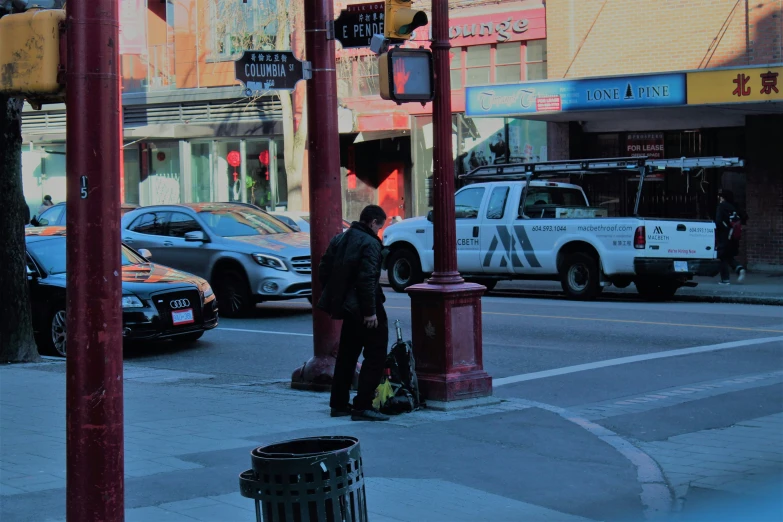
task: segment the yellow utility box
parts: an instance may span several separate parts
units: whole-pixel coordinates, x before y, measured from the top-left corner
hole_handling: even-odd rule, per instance
[[[23,96],[29,99],[43,99],[49,101],[64,97],[65,64],[61,62],[60,38],[63,33],[61,29],[65,21],[65,9],[34,9],[25,12],[3,16],[0,20],[0,92]]]

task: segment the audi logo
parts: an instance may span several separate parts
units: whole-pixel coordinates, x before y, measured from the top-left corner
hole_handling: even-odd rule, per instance
[[[176,309],[183,308],[190,306],[190,301],[187,299],[176,299],[178,300],[173,300],[170,302],[170,306],[172,309]]]

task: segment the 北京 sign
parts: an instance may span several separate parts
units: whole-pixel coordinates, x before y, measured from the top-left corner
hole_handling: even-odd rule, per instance
[[[310,62],[303,62],[297,59],[291,51],[260,51],[245,51],[241,57],[235,61],[235,78],[245,86],[245,93],[248,97],[255,93],[273,90],[293,90],[298,82],[302,80],[307,80],[311,78],[311,71]]]
[[[783,67],[755,67],[751,68],[737,68],[714,71],[687,72],[688,94],[688,105],[727,103],[762,102],[783,102]]]
[[[385,6],[384,2],[370,3],[349,5],[346,9],[341,11],[340,15],[334,22],[335,38],[341,42],[343,49],[369,47],[374,34],[384,34],[384,18]]]
[[[685,73],[621,77],[591,78],[572,80],[535,82],[528,83],[470,87],[466,88],[466,115],[471,117],[509,115],[536,113],[671,106],[684,105],[686,101]]]

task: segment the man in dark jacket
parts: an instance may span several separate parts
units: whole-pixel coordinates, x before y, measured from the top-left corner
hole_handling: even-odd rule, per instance
[[[321,259],[318,275],[323,291],[317,306],[328,313],[334,319],[343,320],[339,349],[333,379],[330,403],[332,417],[351,415],[352,420],[385,421],[390,418],[373,409],[372,404],[376,389],[382,379],[388,341],[388,320],[383,305],[385,299],[379,282],[382,262],[382,243],[377,234],[386,222],[386,214],[379,206],[371,205],[362,210],[359,222],[354,222],[346,232],[335,236]],[[351,385],[357,362],[364,349],[364,359],[359,377],[358,392],[351,409],[349,402]]]
[[[739,252],[739,240],[731,237],[730,232],[732,229],[732,216],[737,214],[732,191],[727,190],[720,190],[718,195],[719,203],[716,212],[717,253],[718,257],[721,261],[721,280],[718,284],[725,285],[730,285],[730,271],[733,269],[738,275],[738,282],[744,281],[746,270],[736,261],[735,257]]]

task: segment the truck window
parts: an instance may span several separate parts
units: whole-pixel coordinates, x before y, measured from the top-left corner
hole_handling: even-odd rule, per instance
[[[455,217],[458,219],[474,219],[478,218],[480,206],[485,192],[485,187],[476,187],[474,188],[466,188],[457,193],[455,199]]]
[[[523,202],[521,202],[519,210],[519,217],[525,216],[529,218],[555,218],[555,209],[566,207],[587,207],[588,205],[583,193],[578,189],[566,187],[546,186],[548,187],[529,187]]]
[[[503,218],[508,195],[509,191],[509,187],[497,187],[492,190],[486,214],[486,218],[495,220]]]

